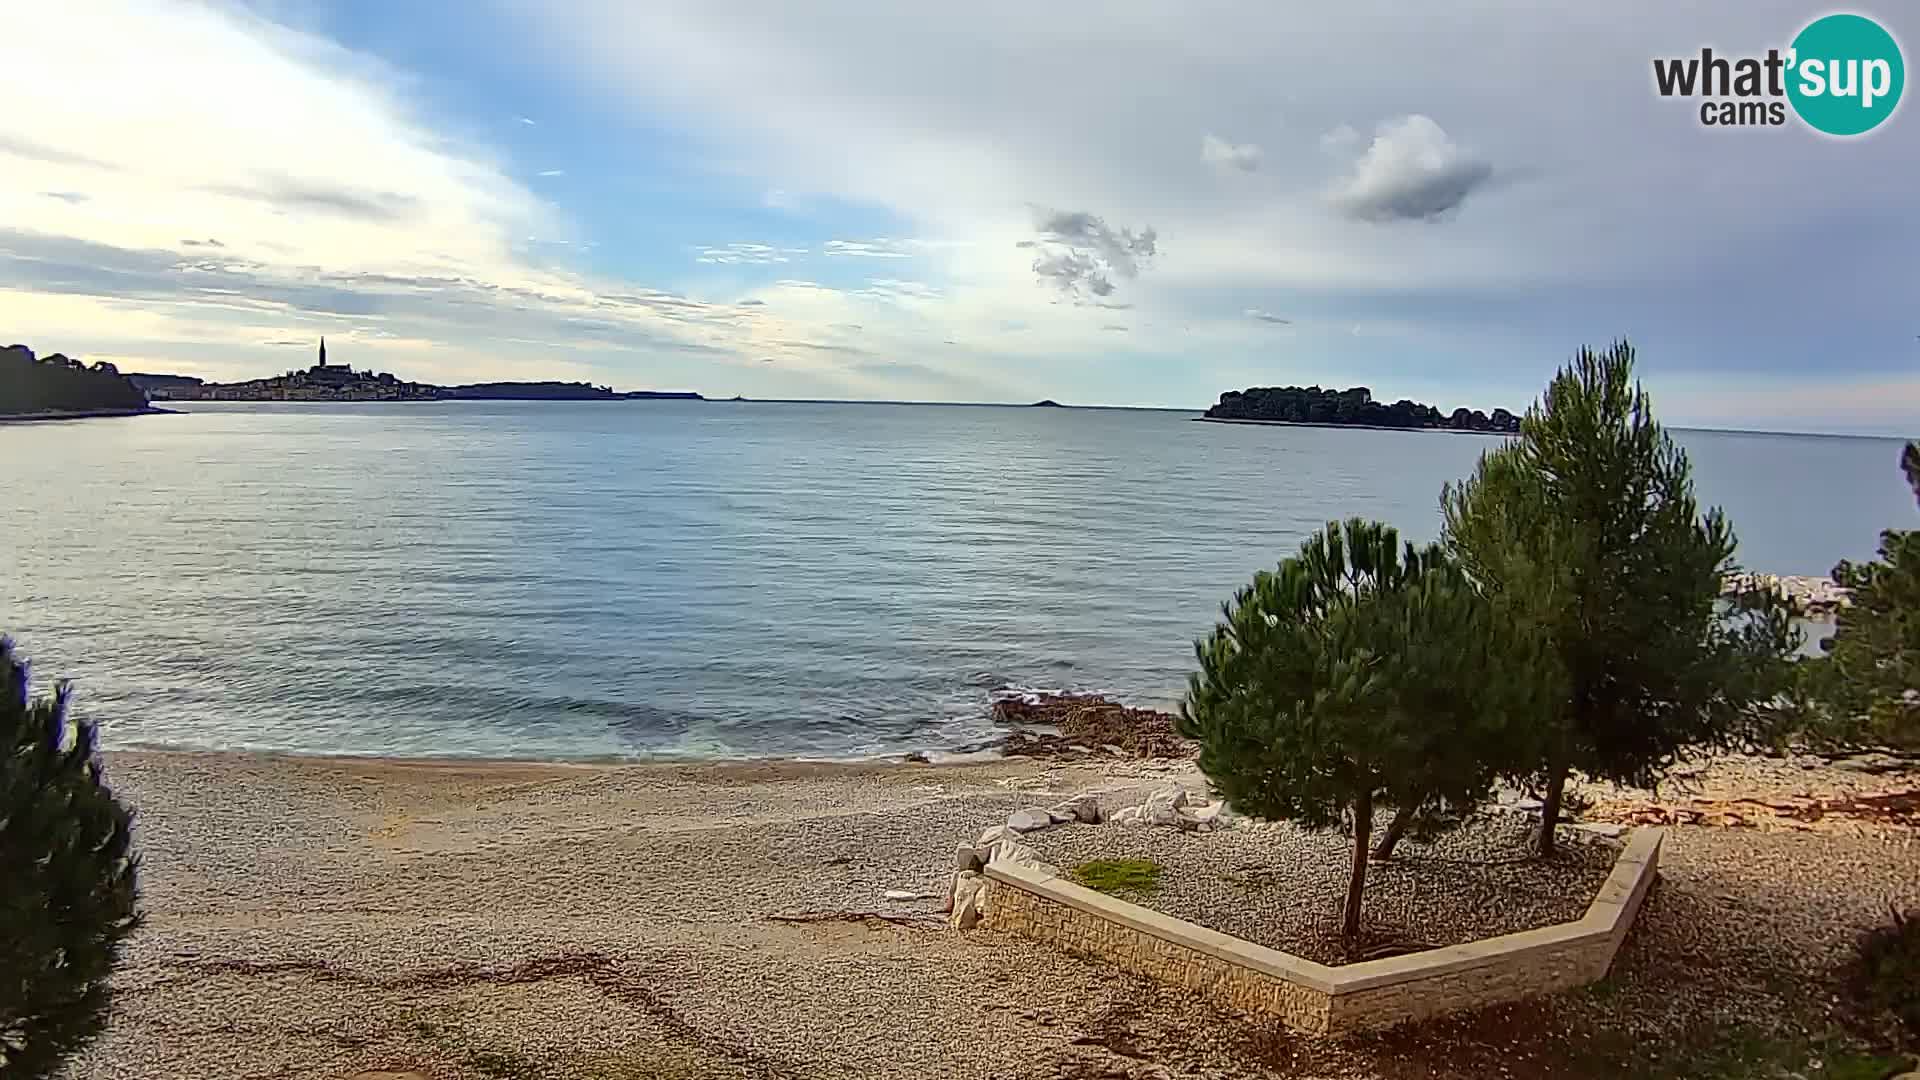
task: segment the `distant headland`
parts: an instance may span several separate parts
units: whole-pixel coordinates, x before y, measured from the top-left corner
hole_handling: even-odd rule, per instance
[[[350,365],[329,363],[324,338],[320,340],[316,363],[309,368],[271,377],[230,383],[212,383],[193,377],[165,374],[135,373],[126,377],[148,397],[156,400],[199,401],[414,401],[451,400],[705,400],[694,392],[620,391],[583,382],[493,382],[446,386],[402,380],[387,372],[356,371]]]
[[[0,420],[62,419],[133,415],[162,411],[151,406],[145,393],[107,361],[89,365],[56,352],[40,358],[28,346],[16,344],[0,349]]]
[[[1461,407],[1446,415],[1433,406],[1404,399],[1386,405],[1374,401],[1368,387],[1357,387],[1341,390],[1291,386],[1287,387],[1259,387],[1223,393],[1218,402],[1199,419],[1219,422],[1379,428],[1394,430],[1438,430],[1510,435],[1519,431],[1519,418],[1502,407],[1489,414]]]

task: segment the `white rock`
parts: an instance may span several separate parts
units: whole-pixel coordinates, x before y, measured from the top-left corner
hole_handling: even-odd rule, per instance
[[[1580,831],[1604,838],[1615,839],[1625,835],[1629,829],[1627,825],[1615,823],[1595,822],[1576,824],[1572,827]]]
[[[1117,757],[1124,757],[1126,754],[1123,748],[1115,744],[1102,744],[1101,749],[1111,755]]]
[[[1015,833],[1029,833],[1047,828],[1054,824],[1054,818],[1048,810],[1040,808],[1028,808],[1012,812],[1006,820],[1006,828]]]
[[[1090,794],[1081,794],[1057,804],[1049,810],[1057,819],[1066,822],[1076,821],[1088,824],[1099,824],[1101,820],[1101,812],[1097,796]]]
[[[883,895],[886,900],[899,902],[904,901],[912,901],[937,898],[935,895],[911,890],[895,889],[885,890]]]
[[[1149,795],[1141,810],[1141,816],[1149,825],[1179,826],[1179,811],[1187,805],[1187,797],[1184,789],[1176,785],[1156,790]]]
[[[994,825],[982,831],[974,846],[982,850],[989,849],[998,842],[1016,835],[1004,825]]]
[[[1143,827],[1146,823],[1142,815],[1143,808],[1139,806],[1128,806],[1114,812],[1107,820],[1111,823],[1126,826]]]
[[[1513,806],[1517,810],[1529,812],[1536,812],[1541,810],[1544,804],[1539,798],[1523,797],[1514,801]]]
[[[987,856],[987,864],[1008,863],[1018,865],[1036,866],[1040,864],[1037,851],[1015,839],[1004,839],[995,844]]]
[[[978,924],[983,908],[985,879],[975,872],[968,871],[955,874],[952,906],[948,924],[954,929],[963,930],[970,929]]]

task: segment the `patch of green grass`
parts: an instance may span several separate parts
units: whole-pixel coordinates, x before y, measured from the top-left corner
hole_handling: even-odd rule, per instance
[[[1072,871],[1073,878],[1086,887],[1108,894],[1146,894],[1157,890],[1162,867],[1152,861],[1139,859],[1096,859],[1081,864]]]

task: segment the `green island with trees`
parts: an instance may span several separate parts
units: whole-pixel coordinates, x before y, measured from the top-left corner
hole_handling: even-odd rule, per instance
[[[1403,399],[1387,404],[1374,401],[1369,387],[1354,387],[1343,390],[1290,386],[1286,387],[1258,387],[1223,393],[1200,419],[1219,422],[1282,424],[1471,432],[1493,434],[1513,434],[1519,432],[1519,418],[1502,407],[1489,414],[1463,407],[1445,415],[1434,406]]]

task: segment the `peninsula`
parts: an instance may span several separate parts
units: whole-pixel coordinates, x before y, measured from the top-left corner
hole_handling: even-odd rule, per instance
[[[147,395],[109,362],[102,361],[89,365],[59,353],[38,358],[30,347],[16,343],[0,349],[0,419],[13,420],[40,419],[69,419],[100,416],[120,416],[162,411],[150,407]]]
[[[453,400],[705,400],[694,392],[621,391],[584,382],[493,382],[446,386],[402,380],[387,372],[357,371],[348,364],[329,363],[324,338],[320,339],[317,362],[309,368],[265,378],[228,383],[210,383],[190,376],[138,373],[127,377],[153,399],[216,401],[404,401]]]
[[[1519,431],[1519,418],[1502,407],[1489,414],[1461,407],[1446,415],[1430,405],[1403,399],[1388,405],[1373,401],[1370,388],[1358,387],[1341,390],[1291,386],[1287,387],[1259,387],[1227,392],[1200,419],[1219,422],[1343,426],[1413,430],[1425,429],[1511,435]]]

